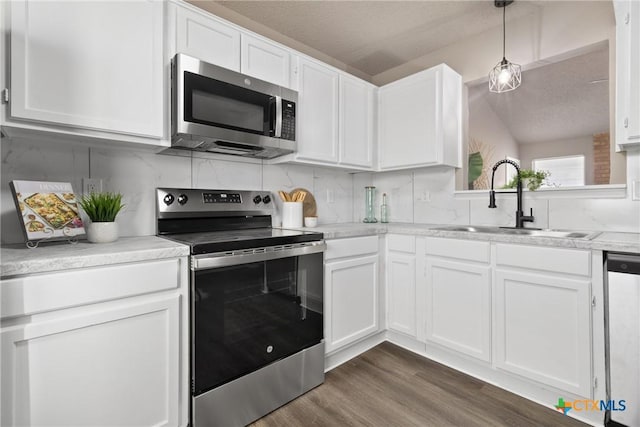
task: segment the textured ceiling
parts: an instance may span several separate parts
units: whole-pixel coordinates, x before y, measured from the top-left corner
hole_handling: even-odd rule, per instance
[[[381,73],[403,65],[439,49],[502,25],[502,9],[494,7],[492,0],[380,1],[295,1],[248,0],[232,1],[188,0],[196,6],[229,19],[286,44],[301,43],[296,48],[310,47],[330,59],[334,59],[345,65],[348,70],[370,80]],[[469,90],[470,101],[482,95],[501,118],[519,143],[566,139],[604,131],[609,128],[609,82],[590,83],[595,80],[608,79],[608,48],[604,46],[587,54],[523,72],[523,84],[518,90],[503,94],[489,94],[487,82]],[[551,1],[517,0],[506,9],[507,33],[510,21],[532,14],[538,14]],[[285,39],[278,39],[280,33]]]
[[[517,143],[531,143],[567,139],[608,131],[609,127],[609,55],[607,45],[597,50],[559,62],[522,72],[522,85],[514,91],[500,94],[490,93],[487,83],[480,84],[469,89],[469,103],[474,102],[479,97],[483,97],[508,128]]]
[[[188,0],[195,5],[213,12],[221,6],[325,54],[370,77],[404,64],[450,44],[502,25],[502,12],[489,1],[334,1],[208,1]],[[508,7],[506,13],[507,21],[533,13],[546,3],[539,1],[517,1]]]

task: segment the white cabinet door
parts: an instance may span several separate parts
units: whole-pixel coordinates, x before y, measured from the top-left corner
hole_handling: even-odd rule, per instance
[[[163,50],[163,2],[138,0],[132,1],[50,2],[29,0],[11,1],[11,89],[10,114],[12,118],[57,124],[71,127],[158,138],[163,138],[163,105],[165,92]]]
[[[24,324],[3,327],[0,333],[2,348],[1,425],[66,426],[175,426],[179,424],[180,382],[179,328],[180,322],[179,295],[173,294],[168,296],[151,297],[132,303],[126,300],[53,313]]]
[[[380,170],[436,163],[438,160],[436,123],[438,119],[437,88],[441,77],[437,70],[430,69],[420,73],[382,87],[379,91],[379,116],[380,138],[379,152]]]
[[[170,3],[176,10],[176,49],[176,53],[183,53],[197,58],[209,63],[240,72],[240,31],[206,14],[191,10],[178,4]]]
[[[330,68],[300,57],[298,71],[299,103],[297,125],[298,132],[297,139],[298,146],[296,157],[305,160],[325,162],[336,164],[338,160],[338,93],[339,77],[338,73]]]
[[[619,149],[623,149],[640,144],[640,80],[638,76],[640,72],[640,3],[636,1],[623,0],[614,2],[616,21],[616,141]]]
[[[491,361],[491,285],[490,266],[474,264],[469,262],[448,260],[435,257],[426,257],[426,273],[427,301],[426,336],[427,340],[485,361]]]
[[[590,281],[586,279],[571,279],[549,274],[496,269],[495,313],[495,363],[498,368],[584,397],[591,397],[590,288]]]
[[[422,166],[441,165],[460,166],[461,139],[461,77],[446,65],[439,65],[379,88],[378,96],[379,116],[378,114],[379,131],[378,148],[379,166],[381,170],[390,170]]]
[[[640,145],[640,53],[640,2],[636,1],[629,1],[630,5],[630,47],[629,52],[630,66],[629,91],[629,109],[628,142],[634,144],[635,146]]]
[[[415,255],[388,252],[386,261],[387,277],[386,293],[387,297],[388,329],[400,332],[415,338],[416,336],[416,270]]]
[[[291,69],[291,56],[289,51],[285,49],[252,36],[243,33],[241,37],[241,72],[248,75],[285,87],[290,87],[291,83],[290,75]]]
[[[325,268],[325,312],[324,310],[326,351],[329,353],[378,331],[378,255],[373,255],[341,261],[326,263]]]
[[[366,168],[372,168],[373,144],[373,99],[374,91],[373,86],[359,79],[341,75],[340,81],[340,164],[342,165]]]

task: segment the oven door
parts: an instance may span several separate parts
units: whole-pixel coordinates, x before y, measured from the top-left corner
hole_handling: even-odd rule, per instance
[[[223,257],[194,259],[192,271],[192,371],[194,390],[196,396],[278,360],[321,342],[323,338],[323,251],[326,246],[323,242],[300,244],[300,247]]]

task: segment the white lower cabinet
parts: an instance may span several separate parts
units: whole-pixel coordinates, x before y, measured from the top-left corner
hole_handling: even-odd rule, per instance
[[[592,280],[591,251],[586,250],[446,238],[388,234],[386,238],[386,299],[387,329],[394,333],[387,336],[403,345],[414,345],[396,333],[401,333],[413,340],[417,350],[422,345],[426,355],[491,381],[527,395],[532,390],[540,390],[533,398],[548,399],[543,391],[585,398],[594,398],[592,387],[594,383],[592,336]]]
[[[415,236],[397,235],[389,235],[385,238],[387,242],[386,265],[387,329],[408,335],[415,338],[417,333],[416,322],[417,318],[416,271]]]
[[[171,296],[133,304],[123,304],[70,316],[62,316],[2,329],[3,425],[22,425],[45,426],[53,425],[114,426],[134,425],[139,426],[174,426],[178,424],[179,370],[179,296]]]
[[[495,297],[495,364],[497,368],[580,396],[591,397],[591,362],[592,358],[591,341],[591,277],[563,273],[562,270],[589,271],[589,251],[549,248],[558,261],[554,269],[552,264],[544,262],[545,248],[516,245],[497,245],[497,257]],[[510,259],[526,259],[532,268],[522,269],[508,265]],[[568,263],[566,269],[561,266],[563,261]]]
[[[26,304],[22,314],[3,318],[0,336],[2,361],[1,376],[1,425],[48,426],[60,425],[97,426],[171,426],[186,425],[188,417],[187,405],[186,334],[186,260],[174,259],[29,276],[3,281],[3,306],[12,307],[11,313],[20,313],[17,285],[25,285],[25,301],[32,297],[31,291],[39,288],[44,277],[50,287],[61,286],[61,291],[83,294],[83,287],[92,283],[75,279],[88,279],[87,271],[98,281],[111,277],[122,283],[111,283],[117,291],[106,296],[95,289],[81,304],[63,309],[55,301],[50,309],[41,304],[31,312]],[[152,292],[135,284],[151,280],[160,291]],[[149,268],[170,274],[162,280],[153,275],[146,279]],[[123,268],[131,274],[124,280],[119,275]],[[138,272],[130,266],[140,266]]]
[[[487,362],[491,361],[491,268],[489,262],[489,243],[436,238],[426,238],[425,280],[426,284],[426,302],[425,337],[427,341]]]
[[[325,352],[331,353],[372,334],[379,331],[378,288],[378,236],[368,236],[346,239],[328,240],[325,267],[325,299],[324,303],[325,341]]]

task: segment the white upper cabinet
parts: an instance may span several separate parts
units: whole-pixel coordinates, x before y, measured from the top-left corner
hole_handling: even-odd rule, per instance
[[[33,124],[60,125],[69,132],[85,129],[161,139],[164,135],[163,117],[165,97],[165,71],[163,57],[163,2],[138,0],[125,2],[103,1],[79,2],[54,2],[21,0],[10,3],[10,100],[7,120],[13,124],[26,121]],[[149,143],[158,144],[157,139]]]
[[[298,113],[297,153],[275,160],[276,163],[292,161],[296,163],[324,165],[354,170],[371,170],[373,166],[374,112],[375,86],[324,64],[305,57],[299,56],[293,67],[294,75],[292,86],[299,92]]]
[[[170,3],[169,15],[171,24],[168,31],[175,34],[174,46],[170,48],[170,57],[177,53],[183,53],[212,64],[245,74],[285,87],[291,87],[291,51],[266,40],[243,31],[238,27],[185,3],[176,1]]]
[[[618,149],[624,150],[628,147],[640,145],[640,81],[638,77],[640,73],[640,2],[630,0],[614,1],[616,24],[616,141]]]
[[[374,86],[357,78],[340,75],[340,115],[339,126],[340,130],[339,145],[339,161],[341,165],[368,168],[373,167],[373,110]]]
[[[240,31],[216,19],[211,15],[196,11],[171,2],[171,11],[170,16],[175,16],[175,53],[183,53],[197,58],[209,63],[240,72],[240,62],[241,38]]]
[[[379,136],[378,145],[380,170],[389,170],[436,165],[461,166],[461,90],[462,84],[460,75],[447,66],[443,64],[389,84],[380,88],[378,101],[379,111]]]
[[[339,74],[332,69],[317,62],[303,58],[299,58],[298,77],[298,86],[299,96],[298,101],[297,149],[296,158],[306,160],[334,163],[338,163],[338,141],[339,135],[338,120]]]
[[[243,33],[241,37],[241,72],[248,75],[285,87],[290,87],[291,57],[290,51],[258,38]]]

